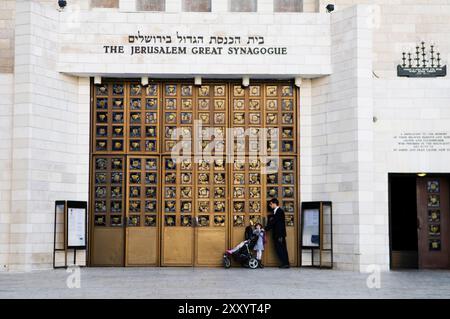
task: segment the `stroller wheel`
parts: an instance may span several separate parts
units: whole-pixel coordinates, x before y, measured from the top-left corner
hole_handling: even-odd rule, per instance
[[[231,266],[231,261],[229,257],[228,256],[224,256],[223,260],[223,264],[226,269],[230,268]]]
[[[252,257],[253,258],[250,258],[248,262],[248,265],[251,269],[255,269],[259,267],[258,266],[259,264],[257,259]]]

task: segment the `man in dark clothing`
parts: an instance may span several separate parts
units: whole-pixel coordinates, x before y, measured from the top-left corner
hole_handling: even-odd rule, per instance
[[[279,201],[276,199],[271,199],[269,202],[269,206],[273,211],[273,216],[269,220],[268,224],[265,228],[266,231],[272,230],[272,238],[273,238],[277,254],[281,262],[280,268],[289,268],[289,261],[286,243],[286,237],[285,214],[283,209],[279,207]]]

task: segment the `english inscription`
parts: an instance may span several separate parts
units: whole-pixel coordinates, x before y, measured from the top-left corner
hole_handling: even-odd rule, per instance
[[[287,47],[279,46],[267,46],[264,36],[250,36],[246,37],[236,36],[209,36],[209,37],[198,35],[181,35],[177,31],[175,36],[167,35],[146,35],[139,32],[135,35],[128,35],[128,45],[103,45],[103,52],[106,54],[127,54],[132,56],[139,55],[232,55],[236,56],[249,55],[287,55],[288,51]]]
[[[394,135],[395,145],[393,151],[398,152],[450,152],[450,134],[447,132],[405,132],[395,136]]]

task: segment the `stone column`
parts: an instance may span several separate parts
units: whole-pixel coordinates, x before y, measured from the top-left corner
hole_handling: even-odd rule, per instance
[[[17,0],[16,6],[15,50],[16,54],[15,64],[12,151],[12,171],[10,256],[9,261],[11,270],[26,270],[50,268],[52,263],[54,204],[54,200],[69,200],[77,198],[77,171],[78,157],[77,153],[78,125],[78,78],[64,75],[57,72],[58,36],[60,13],[55,6],[28,0]]]

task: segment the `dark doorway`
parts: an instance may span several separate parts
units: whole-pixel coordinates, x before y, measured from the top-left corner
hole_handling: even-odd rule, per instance
[[[416,181],[417,175],[403,174],[390,174],[389,177],[390,216],[390,227],[391,269],[418,268],[418,246],[417,223],[417,202]]]
[[[423,174],[389,174],[389,192],[390,244],[390,259],[391,269],[417,268],[422,269],[450,269],[450,183],[449,174]]]

